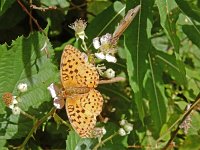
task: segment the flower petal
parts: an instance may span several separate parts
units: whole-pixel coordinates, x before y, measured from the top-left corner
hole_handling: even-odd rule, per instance
[[[53,98],[57,97],[56,91],[53,83],[47,88],[49,90],[52,97]]]
[[[99,37],[97,37],[93,39],[93,45],[95,49],[99,49],[100,48],[100,44]]]
[[[106,53],[105,59],[109,62],[111,62],[116,63],[117,61],[117,60],[114,56],[107,54]]]
[[[99,53],[95,53],[95,56],[99,59],[103,59],[101,60],[105,59],[105,55],[101,52]]]
[[[112,39],[112,35],[108,33],[104,35],[100,38],[101,45],[108,44],[109,44],[111,39]]]

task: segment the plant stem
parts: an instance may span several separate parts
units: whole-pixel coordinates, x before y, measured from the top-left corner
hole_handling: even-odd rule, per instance
[[[100,79],[99,84],[108,84],[122,81],[125,81],[125,78],[121,77],[117,77],[107,80],[101,80]]]
[[[119,134],[117,132],[113,134],[107,138],[97,144],[93,149],[94,150],[98,150],[99,147],[105,143],[110,140],[115,136]]]
[[[28,118],[32,119],[33,120],[37,119],[35,117],[30,115],[30,114],[27,113],[22,110],[20,110],[20,113],[27,117]]]
[[[37,119],[34,124],[34,125],[28,135],[25,139],[23,143],[17,148],[19,149],[24,149],[24,147],[33,134],[42,123],[48,119],[48,117],[52,116],[54,113],[56,109],[54,106],[46,115],[39,120]]]

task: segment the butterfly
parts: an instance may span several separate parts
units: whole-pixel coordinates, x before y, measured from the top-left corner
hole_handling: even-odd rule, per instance
[[[86,54],[82,53],[76,48],[71,45],[66,45],[61,57],[60,70],[61,81],[63,88],[62,93],[63,91],[63,96],[66,100],[65,105],[67,114],[70,122],[74,130],[83,138],[87,138],[91,137],[92,132],[95,128],[96,122],[96,117],[101,113],[103,104],[103,98],[100,92],[95,89],[97,87],[99,80],[99,75],[94,65],[88,62]]]

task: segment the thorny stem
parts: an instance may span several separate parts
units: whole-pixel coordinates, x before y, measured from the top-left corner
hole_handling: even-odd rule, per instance
[[[32,116],[29,114],[20,109],[20,113],[27,117],[28,118],[32,119],[33,120],[37,119],[33,116]]]
[[[110,140],[117,135],[119,134],[116,132],[110,136],[97,144],[93,149],[94,150],[98,150],[99,147],[105,143]]]
[[[65,121],[61,118],[59,118],[61,117],[56,114],[58,113],[54,113],[53,116],[54,118],[58,118],[61,123],[65,125],[70,129],[72,130],[72,127]]]
[[[99,84],[108,84],[122,81],[125,81],[125,78],[121,77],[117,77],[107,80],[101,80],[100,79]]]
[[[179,126],[180,126],[191,113],[194,108],[195,110],[195,108],[200,102],[200,98],[197,98],[197,99],[193,105],[187,110],[189,111],[187,111],[173,124],[168,130],[168,132],[167,132],[163,135],[157,140],[157,144],[164,136],[165,138],[166,133],[167,135],[169,131],[178,123],[178,125],[176,129],[173,133],[170,139],[167,143],[163,148],[163,150],[164,150],[168,149],[172,142],[176,136],[180,128]]]
[[[20,149],[24,149],[24,147],[33,134],[41,124],[47,120],[48,118],[49,117],[53,115],[56,109],[54,106],[45,116],[40,119],[35,121],[34,125],[28,135],[25,139],[23,143],[18,147],[16,148]]]

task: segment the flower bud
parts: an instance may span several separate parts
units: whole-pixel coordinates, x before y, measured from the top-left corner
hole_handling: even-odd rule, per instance
[[[27,90],[27,84],[25,83],[19,83],[19,85],[17,87],[20,92],[26,92]]]
[[[111,68],[107,69],[104,73],[104,75],[105,77],[110,79],[115,77],[115,71],[112,69]]]
[[[121,136],[125,136],[126,134],[125,130],[122,128],[121,127],[118,131],[118,134]]]

